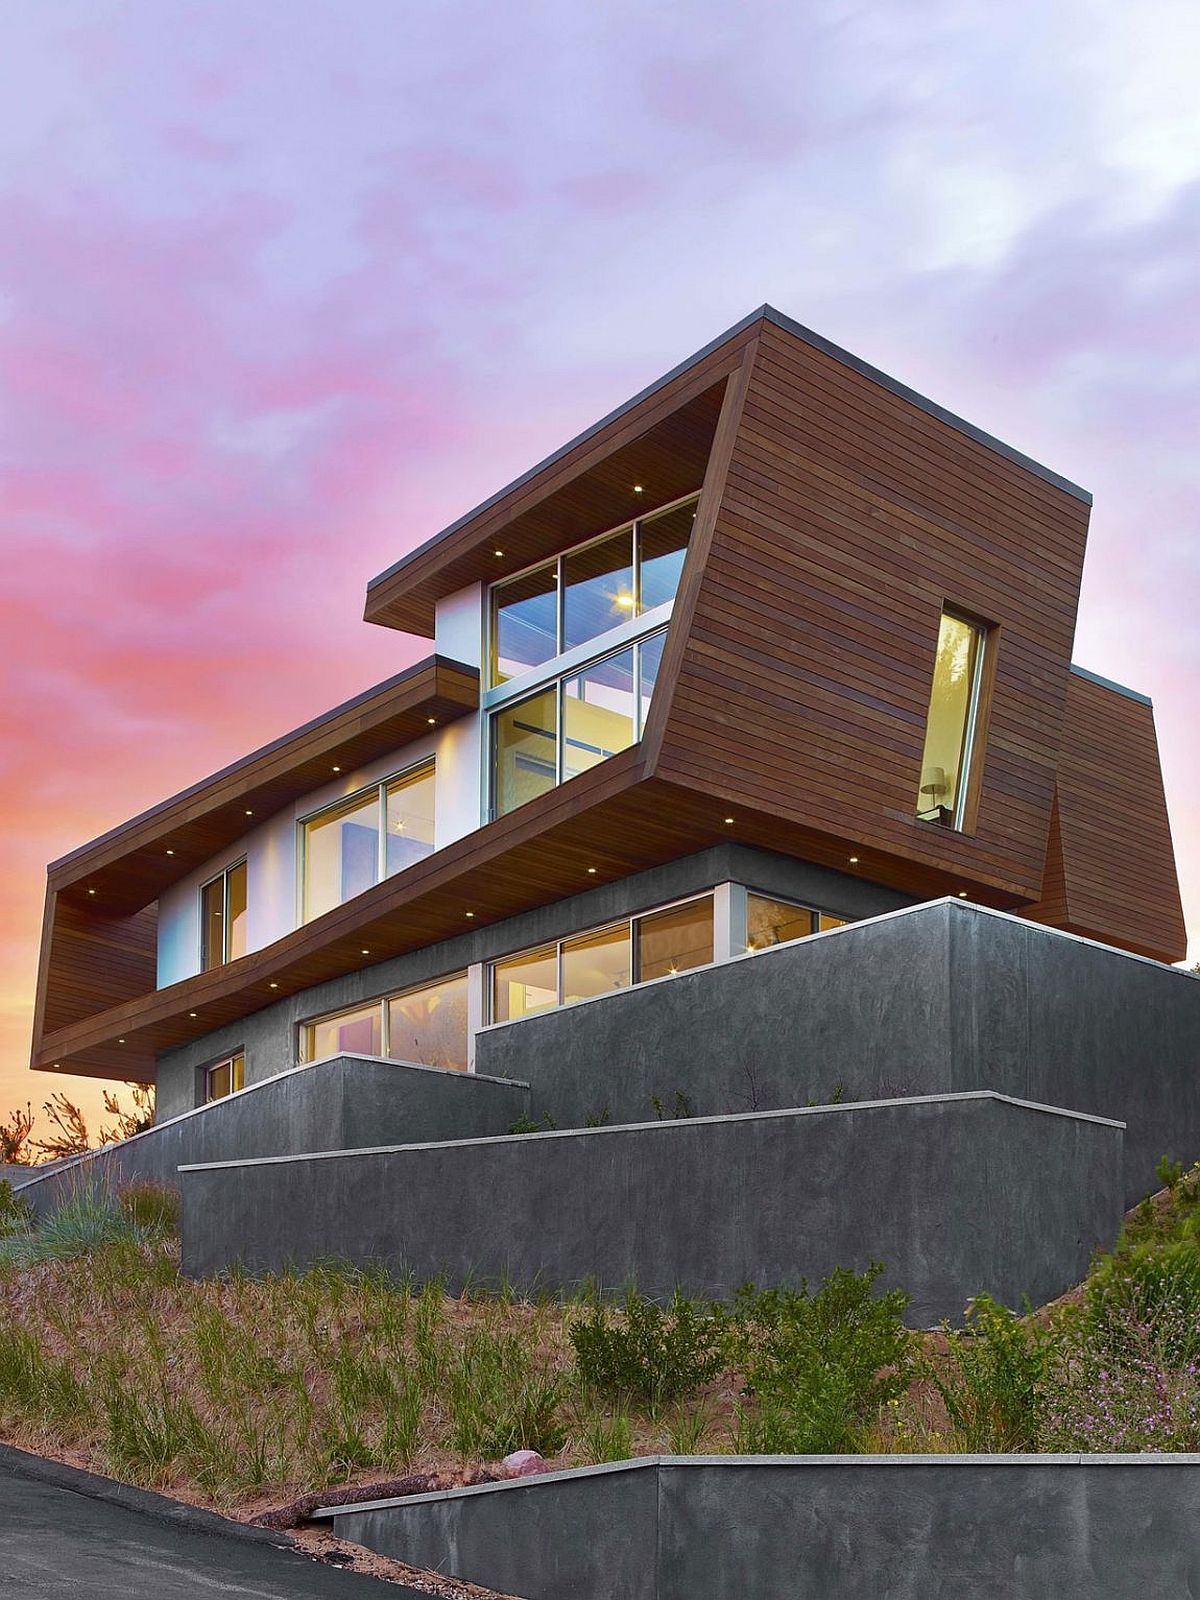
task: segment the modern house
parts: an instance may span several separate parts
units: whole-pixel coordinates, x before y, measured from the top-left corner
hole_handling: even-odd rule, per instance
[[[1183,1038],[1116,1042],[1135,1002],[1122,986],[1161,982],[1186,943],[1150,701],[1071,663],[1091,498],[1085,491],[765,306],[368,584],[366,622],[430,640],[428,658],[55,862],[49,870],[32,1067],[157,1084],[161,1121],[328,1059],[402,1063],[529,1084],[528,1114],[566,1127],[696,1110],[714,1115],[830,1100],[838,1083],[861,1095],[999,1091],[1124,1120],[1106,1050],[1145,1075],[1147,1049],[1189,1101],[1158,1092],[1147,1152],[1171,1125],[1200,1128]],[[931,973],[964,924],[945,900],[983,909],[992,942],[1038,934],[1038,958],[975,949],[970,979]],[[1098,995],[1064,1020],[1060,973],[1055,1048],[1044,1048],[1033,988],[1070,960]],[[1000,1053],[992,1044],[1013,1020],[1018,968],[1024,1031]],[[1073,1050],[1091,1053],[1059,1093],[1052,1074]],[[985,1038],[980,1020],[984,981],[999,984]],[[1111,1020],[1100,997],[1120,994],[1125,1022]],[[768,951],[785,944],[806,955],[782,964]],[[719,1082],[713,1052],[735,1064]]]

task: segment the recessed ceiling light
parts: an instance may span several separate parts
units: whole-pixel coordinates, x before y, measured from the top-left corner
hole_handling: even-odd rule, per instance
[[[436,726],[436,718],[432,717],[427,718],[427,723],[432,726]]]
[[[165,853],[168,856],[173,856],[175,853],[173,849],[167,849]]]
[[[54,1063],[53,1066],[54,1070],[61,1070],[61,1063]]]
[[[278,989],[278,983],[273,980],[268,986],[272,989]]]
[[[126,1041],[124,1038],[119,1038],[118,1043],[123,1045]]]
[[[856,855],[854,855],[849,857],[849,864],[858,864],[860,858]]]
[[[494,556],[497,558],[502,558],[504,555],[504,551],[501,549],[494,549]]]
[[[253,810],[248,808],[244,811],[246,816],[253,816]]]
[[[732,825],[735,820],[733,816],[726,816],[724,819],[724,823],[727,825]]]
[[[640,484],[635,484],[633,487],[633,492],[636,494],[641,494],[643,491],[643,486]]]
[[[188,1014],[193,1019],[197,1017],[197,1013],[193,1011]]]
[[[340,765],[335,765],[330,769],[335,773],[340,773],[341,769]]]
[[[95,888],[89,888],[87,892],[90,895],[94,896],[97,892]]]
[[[597,869],[593,866],[588,868],[587,871],[589,875],[594,875],[597,873]]]
[[[966,898],[968,895],[968,891],[964,889],[964,890],[959,891],[959,897]]]
[[[465,914],[466,918],[471,919],[475,918],[475,913],[472,911],[467,911]]]
[[[370,954],[369,949],[364,948],[359,952],[365,956]]]

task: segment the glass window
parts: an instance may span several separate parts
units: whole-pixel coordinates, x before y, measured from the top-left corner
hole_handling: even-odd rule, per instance
[[[696,501],[691,501],[639,523],[639,610],[645,612],[673,600],[677,592],[687,548],[696,514]]]
[[[583,672],[563,682],[563,780],[586,770],[635,742],[634,651],[630,648],[597,663]]]
[[[212,1102],[244,1088],[244,1054],[239,1053],[209,1068],[206,1073],[206,1102]]]
[[[553,788],[557,780],[557,686],[501,709],[492,718],[493,801],[495,816],[501,816]]]
[[[394,780],[385,786],[386,831],[385,876],[389,876],[431,854],[434,848],[434,770],[431,765]]]
[[[638,646],[639,666],[639,697],[640,701],[639,738],[644,732],[654,691],[660,669],[667,636],[664,630],[650,636]]]
[[[562,946],[562,999],[565,1004],[628,987],[631,975],[631,940],[629,922],[623,922],[616,926],[565,941]]]
[[[816,914],[809,908],[751,893],[747,897],[747,949],[758,950],[797,939],[815,932]]]
[[[304,921],[311,920],[372,886],[377,880],[378,871],[380,806],[378,790],[373,788],[303,823]]]
[[[466,1072],[468,1063],[467,974],[460,974],[435,984],[388,999],[388,1054],[392,1059]]]
[[[247,865],[244,861],[228,868],[201,887],[201,970],[208,970],[244,955],[247,948]]]
[[[525,953],[494,964],[491,1003],[492,1021],[509,1021],[551,1008],[558,1004],[558,949],[556,945]]]
[[[948,612],[941,616],[917,802],[917,817],[948,827],[960,827],[966,791],[974,720],[976,712],[984,642],[983,629]]]
[[[495,685],[533,669],[560,653],[558,638],[558,568],[555,560],[530,572],[494,587],[491,592],[491,620],[490,631],[492,658],[491,684]]]
[[[711,963],[714,953],[713,930],[713,901],[711,895],[701,899],[640,917],[635,922],[635,983]]]
[[[303,1026],[301,1037],[301,1059],[305,1061],[319,1060],[342,1053],[382,1056],[382,1004],[376,1001],[368,1005],[316,1020]]]
[[[847,925],[847,920],[824,913],[818,913],[818,931],[826,931]]]
[[[563,615],[562,650],[566,651],[590,641],[636,615],[633,568],[633,529],[629,527],[607,538],[565,555],[562,559]]]

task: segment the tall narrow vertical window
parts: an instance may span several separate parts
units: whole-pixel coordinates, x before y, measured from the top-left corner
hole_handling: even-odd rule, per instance
[[[916,809],[918,819],[954,829],[963,827],[975,731],[979,709],[986,634],[983,627],[949,611],[941,615]]]
[[[238,958],[246,953],[247,915],[247,863],[242,861],[225,869],[201,887],[201,970],[208,970]]]

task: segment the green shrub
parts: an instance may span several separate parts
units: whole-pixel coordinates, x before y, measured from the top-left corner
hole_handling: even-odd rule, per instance
[[[1156,1174],[1162,1186],[1170,1191],[1174,1191],[1179,1184],[1183,1174],[1182,1164],[1179,1160],[1172,1161],[1164,1154],[1159,1160],[1156,1167]]]
[[[1046,1374],[1052,1346],[1046,1333],[985,1294],[973,1301],[968,1313],[968,1328],[949,1334],[945,1363],[931,1370],[932,1379],[945,1404],[951,1422],[962,1444],[970,1451],[982,1453],[1018,1451],[1035,1448],[1040,1389]]]
[[[1099,1259],[1088,1278],[1084,1310],[1091,1327],[1118,1352],[1134,1330],[1150,1330],[1160,1359],[1173,1367],[1183,1367],[1200,1360],[1200,1242],[1193,1236],[1166,1242],[1146,1241]]]
[[[15,1192],[10,1180],[0,1180],[0,1237],[6,1237],[27,1232],[33,1226],[34,1220],[33,1209],[28,1200]]]
[[[534,1449],[544,1456],[557,1454],[566,1442],[566,1430],[558,1415],[564,1392],[560,1377],[539,1370],[521,1336],[494,1329],[483,1329],[468,1335],[447,1375],[453,1446],[463,1455],[496,1459],[518,1449]]]
[[[863,1274],[837,1268],[813,1295],[805,1284],[797,1290],[740,1291],[735,1309],[731,1352],[745,1377],[745,1397],[753,1402],[739,1409],[738,1448],[751,1453],[839,1453],[853,1448],[857,1434],[885,1402],[904,1392],[912,1374],[912,1338],[901,1319],[911,1297],[899,1289],[877,1296],[872,1288],[883,1267],[874,1263]]]
[[[574,1349],[578,1375],[584,1386],[610,1399],[641,1402],[652,1409],[695,1393],[714,1378],[725,1362],[726,1317],[716,1309],[700,1307],[677,1291],[667,1308],[643,1297],[631,1288],[626,1295],[622,1320],[596,1300],[581,1319],[572,1323],[567,1331]]]

